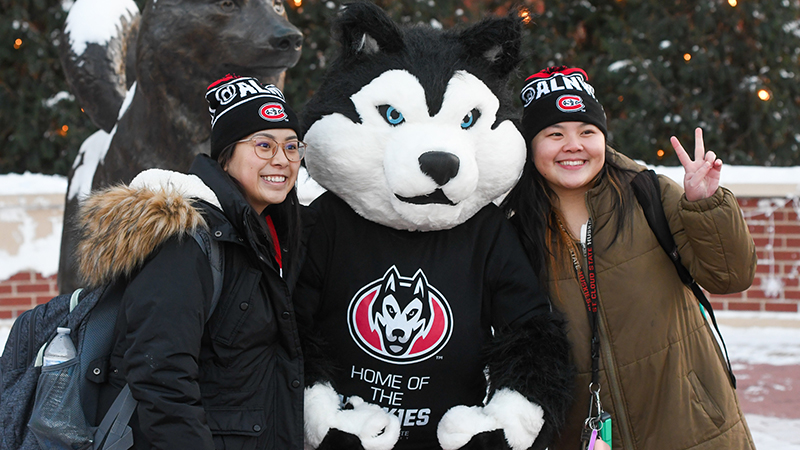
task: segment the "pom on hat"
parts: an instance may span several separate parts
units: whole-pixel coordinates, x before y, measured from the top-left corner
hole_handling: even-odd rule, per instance
[[[560,122],[575,121],[590,123],[598,127],[604,135],[607,135],[606,117],[602,105],[596,100],[594,88],[589,84],[586,72],[579,68],[569,68],[565,66],[549,67],[528,77],[520,94],[524,108],[522,122],[523,135],[528,143],[543,129]]]
[[[224,148],[259,130],[284,128],[294,130],[300,138],[300,127],[298,117],[288,105],[281,90],[273,84],[262,84],[254,77],[240,77],[233,74],[229,74],[209,85],[205,97],[208,102],[212,128],[211,137],[211,157],[217,159]]]

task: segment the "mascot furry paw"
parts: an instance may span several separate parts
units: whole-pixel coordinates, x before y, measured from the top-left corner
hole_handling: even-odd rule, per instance
[[[369,3],[351,3],[340,13],[334,30],[342,48],[304,112],[305,141],[309,144],[306,161],[310,175],[327,190],[309,207],[307,254],[294,299],[306,362],[306,443],[308,448],[445,449],[544,448],[561,422],[569,402],[572,375],[563,323],[553,316],[514,231],[492,201],[511,188],[521,174],[527,146],[515,124],[508,77],[519,61],[521,24],[517,18],[491,18],[460,30],[443,31],[424,26],[398,27],[381,9]]]
[[[523,450],[529,448],[533,443],[544,423],[543,416],[543,410],[537,405],[529,401],[519,393],[506,389],[502,389],[496,393],[490,402],[484,407],[469,407],[461,405],[452,408],[443,417],[439,424],[437,436],[443,450],[454,450],[464,448],[476,435],[496,430],[503,430],[508,446],[514,450]]]
[[[305,428],[305,440],[307,448],[340,448],[348,446],[342,443],[342,439],[348,439],[346,434],[357,437],[364,450],[390,450],[397,441],[400,430],[400,424],[397,416],[385,412],[377,405],[365,403],[360,397],[352,396],[342,408],[339,396],[328,383],[318,383],[305,389],[304,402]],[[344,432],[331,434],[331,429]],[[327,437],[328,442],[322,445]]]

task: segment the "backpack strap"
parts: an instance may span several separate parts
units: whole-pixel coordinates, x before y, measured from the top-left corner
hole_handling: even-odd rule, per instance
[[[707,312],[719,337],[725,353],[728,375],[735,390],[736,380],[732,368],[725,343],[720,331],[711,305],[700,287],[693,278],[687,268],[682,264],[678,248],[671,233],[661,200],[659,181],[656,173],[652,170],[645,170],[637,174],[631,182],[632,187],[637,199],[641,205],[648,224],[662,247],[675,267],[681,281],[690,288],[701,305]]]
[[[133,437],[131,428],[127,425],[136,408],[138,402],[132,397],[129,386],[126,384],[113,403],[106,414],[95,432],[93,450],[126,450],[134,446]]]
[[[198,243],[209,259],[212,272],[212,278],[214,290],[213,291],[211,306],[208,313],[207,318],[212,315],[219,301],[222,290],[223,279],[224,257],[220,243],[216,240],[211,238],[207,230],[201,229],[191,235]]]

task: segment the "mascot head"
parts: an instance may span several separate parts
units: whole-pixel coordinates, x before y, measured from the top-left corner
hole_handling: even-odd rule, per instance
[[[378,7],[370,3],[354,3],[346,6],[336,21],[334,33],[341,45],[341,53],[331,65],[323,82],[304,110],[305,141],[309,144],[306,161],[309,173],[318,183],[344,200],[359,214],[369,220],[398,229],[423,231],[448,229],[466,221],[479,210],[511,188],[517,180],[525,161],[526,144],[512,119],[515,114],[507,78],[518,64],[522,23],[513,17],[487,19],[462,30],[444,31],[425,26],[399,27]]]

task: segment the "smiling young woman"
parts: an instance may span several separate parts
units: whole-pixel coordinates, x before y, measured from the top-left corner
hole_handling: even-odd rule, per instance
[[[126,383],[138,405],[131,422],[134,449],[255,449],[278,448],[294,450],[303,449],[303,360],[290,296],[296,280],[300,242],[300,208],[294,183],[306,148],[300,139],[299,121],[278,88],[249,77],[228,76],[212,84],[205,94],[212,120],[210,155],[198,154],[188,174],[154,169],[139,175],[129,186],[116,187],[88,199],[83,214],[86,268],[107,267],[108,278],[95,277],[100,285],[108,286],[100,301],[120,301],[114,345],[109,361],[108,380],[102,386],[98,418],[111,408],[111,403]],[[201,241],[214,241],[219,252],[205,255]]]
[[[578,236],[581,225],[588,220],[588,211],[582,206],[584,194],[591,188],[605,163],[605,137],[598,127],[590,123],[575,121],[554,124],[538,132],[531,143],[533,162],[537,170],[555,195],[556,205],[561,211],[571,232]]]
[[[561,67],[546,69],[528,78],[521,94],[524,109],[521,127],[530,151],[522,177],[502,203],[519,235],[540,280],[545,280],[553,307],[567,316],[572,358],[578,369],[572,407],[558,441],[548,448],[556,450],[580,448],[586,423],[610,428],[614,449],[755,448],[718,346],[691,291],[682,284],[669,258],[657,242],[632,191],[630,180],[645,168],[606,145],[606,116],[583,69]],[[701,129],[696,129],[693,161],[674,136],[671,141],[686,172],[683,188],[665,177],[660,177],[662,204],[683,262],[696,280],[711,293],[724,294],[748,289],[755,273],[756,257],[753,242],[733,194],[718,184],[722,162],[704,148]],[[593,406],[587,418],[587,403]],[[611,415],[600,418],[601,410]]]
[[[305,150],[305,145],[297,139],[297,131],[287,128],[277,128],[258,131],[234,143],[229,156],[225,155],[223,169],[238,182],[247,201],[257,211],[263,211],[270,205],[282,203],[295,184],[302,156],[299,149]]]

